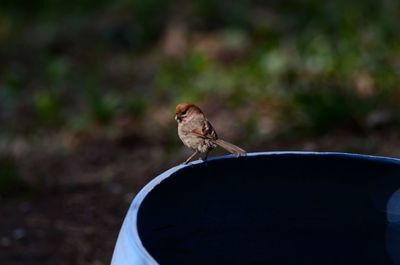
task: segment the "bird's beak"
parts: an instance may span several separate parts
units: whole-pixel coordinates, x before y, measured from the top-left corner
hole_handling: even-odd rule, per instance
[[[179,119],[178,115],[175,115],[174,119],[178,122],[180,122],[180,117]]]

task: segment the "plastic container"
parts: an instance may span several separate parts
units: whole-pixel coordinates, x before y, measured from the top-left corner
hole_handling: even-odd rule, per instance
[[[400,264],[400,161],[396,159],[352,154],[336,153],[275,152],[271,153],[254,153],[238,158],[230,156],[212,159],[206,163],[196,161],[188,165],[175,167],[156,177],[137,194],[125,218],[113,255],[112,265],[172,264],[200,265],[293,264],[325,264],[372,264],[377,265]]]

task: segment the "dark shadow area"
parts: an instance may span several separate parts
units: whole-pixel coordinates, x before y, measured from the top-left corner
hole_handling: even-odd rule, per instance
[[[144,246],[153,257],[161,264],[231,264],[375,264],[399,264],[394,249],[398,244],[396,223],[388,227],[385,204],[400,186],[400,165],[388,160],[375,160],[357,157],[333,155],[274,155],[210,161],[207,165],[199,164],[180,171],[165,180],[147,195],[139,210],[138,221],[138,230]]]

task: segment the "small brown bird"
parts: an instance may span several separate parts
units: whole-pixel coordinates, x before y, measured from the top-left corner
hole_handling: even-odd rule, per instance
[[[176,112],[175,119],[178,123],[178,134],[184,145],[196,151],[183,163],[186,164],[198,154],[203,152],[205,155],[202,160],[207,160],[208,153],[218,145],[234,155],[239,156],[245,155],[246,151],[226,141],[219,139],[211,124],[204,115],[200,108],[191,103],[182,103],[176,106]]]

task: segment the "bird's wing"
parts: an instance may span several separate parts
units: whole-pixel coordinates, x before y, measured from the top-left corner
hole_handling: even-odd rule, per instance
[[[214,140],[218,139],[218,135],[217,134],[213,128],[211,124],[208,120],[205,120],[201,129],[199,128],[192,130],[192,133],[200,137],[207,139]]]

